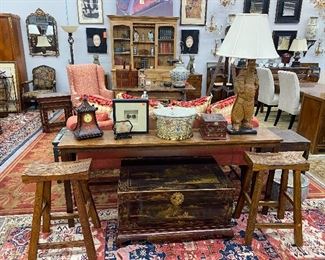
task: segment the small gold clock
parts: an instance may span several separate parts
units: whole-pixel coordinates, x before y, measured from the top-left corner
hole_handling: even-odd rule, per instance
[[[91,114],[87,113],[83,116],[84,123],[85,122],[86,123],[90,123],[91,122],[93,118]]]

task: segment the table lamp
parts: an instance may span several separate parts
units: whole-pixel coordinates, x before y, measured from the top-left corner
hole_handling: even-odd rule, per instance
[[[294,39],[290,47],[289,51],[291,51],[295,52],[294,57],[294,61],[293,61],[291,66],[294,67],[299,67],[300,65],[300,61],[298,60],[302,57],[300,57],[300,52],[303,51],[307,51],[308,49],[307,44],[307,40],[305,39]]]
[[[235,19],[226,36],[217,54],[220,56],[248,59],[248,64],[246,69],[241,69],[234,81],[234,87],[237,97],[231,112],[231,125],[228,126],[228,132],[231,134],[257,134],[256,130],[252,128],[251,121],[254,111],[254,107],[256,84],[256,59],[274,59],[279,57],[275,49],[269,24],[268,17],[266,14],[237,14]]]

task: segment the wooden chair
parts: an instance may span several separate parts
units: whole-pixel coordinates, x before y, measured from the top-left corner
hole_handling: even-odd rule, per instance
[[[24,108],[28,108],[26,104],[25,103],[32,103],[37,104],[37,99],[40,94],[55,92],[56,92],[56,72],[54,68],[44,65],[40,65],[42,66],[35,67],[32,71],[33,79],[22,83],[23,87],[23,92],[22,97],[24,102]],[[27,86],[29,86],[29,84],[32,84],[32,90],[30,90],[26,91]]]
[[[23,183],[36,183],[36,188],[34,208],[31,236],[28,255],[28,260],[33,260],[37,258],[37,249],[56,249],[85,246],[88,258],[92,260],[97,258],[93,240],[89,224],[89,217],[91,217],[95,228],[100,228],[100,223],[94,203],[89,189],[87,183],[89,179],[89,170],[92,159],[67,162],[58,162],[47,164],[34,164],[27,168],[22,177]],[[60,242],[39,243],[39,237],[41,222],[41,217],[43,217],[43,221],[42,232],[50,232],[50,221],[60,219],[73,219],[79,216],[82,229],[84,240],[80,240]],[[71,181],[78,212],[79,213],[68,213],[57,215],[51,214],[51,181]],[[89,204],[87,205],[88,213],[86,207],[87,201]]]
[[[250,207],[245,236],[245,245],[251,245],[255,227],[262,228],[290,228],[294,229],[294,239],[296,246],[303,246],[301,203],[301,171],[305,171],[309,169],[309,164],[300,152],[259,153],[245,152],[245,159],[248,164],[249,169],[245,175],[240,194],[234,214],[234,218],[239,218],[243,208],[245,201],[247,201]],[[284,218],[286,199],[293,205],[293,223],[256,223],[256,218],[258,206],[267,206],[278,207],[277,212],[277,216],[280,220]],[[278,201],[272,201],[266,200],[260,201],[260,198],[263,186],[263,180],[266,173],[276,169],[282,169],[282,172],[279,197]],[[288,176],[289,170],[293,170],[293,176],[294,180],[293,185],[293,199],[287,194]],[[254,172],[256,172],[256,179],[254,178],[252,190],[250,193],[249,189],[252,181]]]

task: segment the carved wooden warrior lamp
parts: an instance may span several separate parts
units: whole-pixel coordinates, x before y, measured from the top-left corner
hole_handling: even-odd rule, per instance
[[[235,19],[226,36],[217,54],[221,56],[239,58],[243,58],[248,60],[248,64],[246,69],[242,69],[234,81],[234,86],[237,97],[231,113],[231,119],[232,125],[227,127],[230,134],[256,134],[256,130],[252,128],[252,126],[250,122],[253,116],[254,106],[254,101],[256,85],[255,59],[274,59],[279,57],[275,49],[268,20],[268,16],[265,14],[237,14]]]

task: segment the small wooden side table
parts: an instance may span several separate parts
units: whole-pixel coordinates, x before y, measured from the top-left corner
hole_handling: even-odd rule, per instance
[[[50,132],[50,131],[52,127],[65,126],[65,124],[67,120],[72,114],[72,105],[71,98],[70,94],[62,93],[58,93],[54,92],[56,93],[49,93],[40,95],[37,99],[37,101],[39,105],[43,130],[43,132]],[[55,110],[57,109],[64,109],[65,117],[65,121],[57,122],[50,123],[48,117],[48,111]]]

